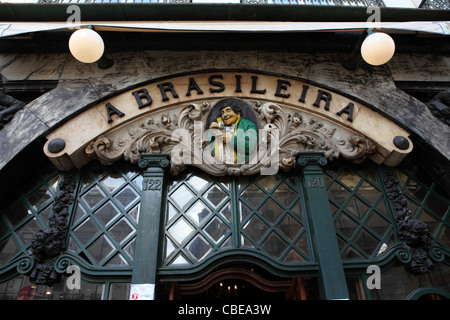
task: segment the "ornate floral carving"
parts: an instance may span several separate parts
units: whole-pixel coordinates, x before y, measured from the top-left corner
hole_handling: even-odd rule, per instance
[[[74,199],[74,193],[76,182],[74,173],[65,173],[62,178],[59,185],[60,193],[56,198],[52,208],[53,214],[49,220],[49,224],[47,229],[39,231],[32,240],[31,247],[34,259],[34,266],[30,274],[30,281],[37,284],[52,285],[57,279],[57,273],[54,264],[57,259],[64,249],[65,245],[66,232],[68,227],[67,220],[69,212],[69,208]]]
[[[273,168],[285,170],[289,170],[295,166],[295,155],[299,152],[323,152],[327,159],[332,160],[339,157],[358,162],[362,161],[375,150],[375,144],[368,139],[332,124],[320,118],[298,112],[290,113],[280,106],[274,103],[253,102],[252,107],[259,120],[259,131],[258,150],[246,164],[227,164],[213,156],[207,144],[205,129],[205,122],[211,109],[210,103],[206,101],[202,103],[193,103],[184,107],[178,115],[162,114],[159,119],[149,118],[128,129],[128,137],[116,138],[117,142],[111,137],[101,136],[89,144],[85,152],[105,164],[109,164],[116,161],[122,157],[133,163],[138,163],[142,154],[151,153],[166,153],[171,155],[171,172],[175,174],[185,169],[187,165],[199,166],[205,171],[214,175],[247,175],[259,173],[266,169]]]
[[[428,254],[431,247],[432,241],[431,233],[427,224],[422,221],[416,219],[412,219],[411,211],[407,207],[407,198],[398,190],[398,182],[391,171],[385,171],[384,184],[388,190],[387,194],[393,206],[395,213],[396,221],[398,228],[398,234],[404,242],[404,246],[410,253],[410,269],[412,273],[420,274],[428,272],[434,266]]]

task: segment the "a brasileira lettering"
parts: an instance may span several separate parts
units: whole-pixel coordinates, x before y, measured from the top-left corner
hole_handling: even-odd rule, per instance
[[[184,97],[191,97],[194,92],[199,96],[203,95],[206,90],[212,94],[223,93],[230,85],[236,94],[245,93],[242,85],[243,77],[241,74],[235,74],[233,83],[225,82],[223,74],[213,74],[208,76],[208,82],[206,86],[204,82],[200,85],[194,76],[190,77],[183,86],[172,81],[167,81],[155,84],[156,91],[159,97],[152,97],[147,88],[140,88],[131,92],[131,94],[136,102],[136,106],[139,110],[151,107],[156,98],[162,102],[170,102],[171,99],[178,99]],[[250,77],[251,84],[248,89],[249,96],[254,96],[271,94],[275,97],[286,99],[295,96],[299,104],[305,104],[308,95],[315,95],[312,103],[311,108],[322,109],[326,112],[330,112],[330,105],[333,99],[333,95],[331,92],[321,89],[316,92],[310,90],[310,86],[306,84],[302,85],[301,90],[297,90],[293,93],[291,81],[287,79],[274,79],[274,83],[270,87],[264,87],[257,74]],[[348,122],[353,122],[355,115],[355,107],[354,103],[349,101],[347,105],[338,111],[335,114],[339,116],[345,115]],[[105,105],[106,114],[109,123],[113,122],[113,116],[122,117],[126,114],[116,106],[113,106],[109,101]],[[270,89],[273,93],[269,92]]]

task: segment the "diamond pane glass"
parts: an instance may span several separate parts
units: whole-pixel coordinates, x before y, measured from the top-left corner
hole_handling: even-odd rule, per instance
[[[298,252],[293,249],[291,249],[284,259],[283,261],[286,262],[302,262],[306,261]]]
[[[290,205],[297,195],[297,192],[296,192],[290,188],[287,184],[283,182],[273,193],[273,194],[282,204],[286,206],[286,207]]]
[[[337,221],[335,223],[335,228],[339,231],[346,237],[350,239],[356,230],[359,225],[352,219],[345,214],[341,214]]]
[[[167,214],[168,221],[172,220],[172,218],[176,216],[178,213],[178,212],[173,205],[169,203],[168,206],[168,216]]]
[[[304,232],[300,237],[295,246],[298,249],[307,256],[309,255],[308,243],[307,238],[307,234]]]
[[[120,211],[110,202],[108,202],[98,210],[95,213],[95,217],[105,226],[115,217],[120,214]]]
[[[255,208],[262,201],[265,196],[265,193],[261,191],[261,189],[253,183],[251,183],[245,190],[242,194],[242,198],[246,200],[251,206]]]
[[[184,265],[189,264],[189,263],[180,253],[180,256],[179,254],[170,265],[173,266]]]
[[[351,194],[350,192],[337,182],[334,182],[330,187],[328,190],[328,194],[330,199],[334,200],[336,202],[340,205],[342,205],[345,201]]]
[[[130,204],[131,204],[139,198],[139,196],[136,191],[134,191],[132,187],[128,186],[127,186],[116,195],[115,198],[116,199],[121,203],[124,208],[128,208]]]
[[[251,215],[252,211],[245,205],[246,204],[240,203],[240,220],[241,222],[247,219],[248,216]]]
[[[444,202],[444,200],[440,198],[433,194],[431,194],[427,202],[426,201],[426,206],[427,208],[441,219],[443,219],[444,218],[446,213],[449,212],[450,204]]]
[[[194,230],[188,222],[183,218],[181,218],[174,224],[169,228],[169,232],[176,241],[180,244],[191,234]]]
[[[74,234],[75,234],[82,244],[86,244],[94,235],[96,235],[99,230],[100,230],[96,223],[91,220],[93,219],[88,218],[88,219],[84,221],[81,225],[74,230]]]
[[[128,238],[134,231],[134,229],[130,224],[125,218],[123,218],[108,230],[113,239],[120,243],[124,240]]]
[[[302,229],[302,225],[291,216],[290,215],[286,215],[282,220],[278,226],[278,229],[287,237],[292,241],[294,240]]]
[[[202,201],[197,201],[186,213],[186,215],[190,217],[192,221],[194,221],[198,227],[203,221],[210,213],[210,211]]]
[[[217,207],[220,203],[226,199],[227,199],[228,195],[220,188],[216,185],[214,185],[208,190],[204,196],[214,207]]]
[[[278,182],[279,180],[277,176],[275,175],[261,175],[256,178],[256,181],[268,192],[270,192]]]
[[[129,256],[132,260],[134,257],[136,243],[136,239],[135,238],[127,244],[124,248],[125,251]]]
[[[354,242],[357,246],[370,256],[374,253],[374,251],[380,242],[373,236],[366,231],[366,230],[362,229],[359,233],[357,237]]]
[[[381,237],[384,235],[390,225],[390,223],[385,219],[375,212],[373,212],[371,216],[367,221],[366,224],[371,230],[375,232]]]
[[[295,190],[296,179],[283,178],[280,174],[269,176],[209,177],[204,174],[197,178],[195,174],[186,173],[178,176],[176,181],[169,182],[169,200],[166,213],[165,250],[166,266],[174,266],[188,264],[195,264],[212,254],[218,253],[220,249],[244,247],[289,263],[307,260],[308,245],[306,239],[302,234],[305,230],[302,220],[302,203],[299,194],[299,190]],[[239,233],[234,237],[233,232]],[[235,243],[238,238],[240,243]]]
[[[52,205],[51,205],[39,212],[39,217],[40,217],[44,224],[44,226],[46,226],[48,225],[48,221],[52,213]]]
[[[225,218],[227,222],[231,222],[231,215],[230,204],[227,204],[220,212],[222,216],[223,217]]]
[[[87,250],[93,257],[95,259],[98,264],[113,252],[115,248],[107,238],[104,234],[102,236],[93,242],[87,249]]]
[[[364,181],[358,189],[358,194],[361,196],[371,204],[375,203],[375,202],[380,194],[380,191],[374,187],[366,181]]]
[[[132,218],[134,222],[138,222],[139,220],[139,214],[140,208],[140,204],[138,203],[135,207],[128,212],[128,215]]]
[[[166,253],[165,257],[167,258],[173,253],[176,248],[172,241],[167,237],[166,238]]]
[[[187,248],[192,255],[199,261],[203,259],[212,249],[211,245],[202,237],[198,234],[187,246]]]
[[[205,187],[208,183],[208,181],[196,175],[192,175],[187,181],[192,187],[196,189],[196,191],[199,191]]]
[[[361,177],[357,174],[352,171],[348,170],[343,170],[340,174],[338,178],[338,180],[342,182],[344,184],[351,189],[354,189],[360,181],[361,179]]]
[[[230,233],[230,231],[227,225],[220,219],[216,217],[214,217],[208,225],[204,229],[207,234],[213,239],[216,244],[218,243]]]
[[[269,229],[268,225],[262,221],[259,217],[255,215],[250,219],[244,227],[243,229],[251,238],[257,242],[259,242]]]
[[[29,201],[34,210],[38,210],[42,205],[52,198],[52,194],[51,193],[47,188],[46,186],[42,186],[28,197],[28,201]]]
[[[343,257],[344,259],[349,260],[361,259],[365,259],[365,257],[360,253],[353,248],[351,246],[346,252]]]
[[[349,202],[346,207],[347,210],[351,213],[357,218],[361,220],[365,217],[367,210],[368,212],[369,207],[365,204],[358,198],[355,195]]]
[[[180,208],[183,208],[192,198],[194,196],[190,190],[183,184],[176,191],[172,193],[170,197],[177,203]]]
[[[267,253],[275,258],[279,258],[281,254],[285,251],[288,246],[288,244],[284,241],[274,232],[272,232],[269,236],[263,243],[261,246]]]
[[[259,210],[265,218],[267,218],[271,223],[275,223],[275,222],[280,216],[283,212],[283,210],[272,198],[268,198],[270,199],[266,200]]]
[[[33,239],[36,233],[42,229],[41,225],[38,222],[35,218],[26,223],[26,224],[19,229],[17,231],[17,235],[18,234],[23,244],[30,244]]]
[[[79,204],[78,204],[73,221],[74,225],[76,223],[87,214],[85,209]]]
[[[120,254],[118,252],[114,257],[110,259],[106,265],[107,266],[127,266],[129,265],[125,258]]]
[[[106,197],[104,193],[96,186],[90,190],[82,197],[85,202],[89,207],[91,209],[92,209],[98,204]]]
[[[302,211],[300,200],[298,200],[291,208],[290,212],[294,213],[296,216],[302,220],[303,220],[303,216]]]
[[[110,193],[112,193],[124,184],[126,180],[124,179],[120,173],[112,173],[114,174],[110,174],[105,178],[101,181],[103,185],[107,188]]]

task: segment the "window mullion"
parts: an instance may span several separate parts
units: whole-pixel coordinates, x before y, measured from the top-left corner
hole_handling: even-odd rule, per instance
[[[231,211],[232,217],[231,215],[232,248],[240,248],[241,244],[240,243],[240,228],[241,230],[239,199],[239,186],[236,178],[232,178],[230,184],[230,191]]]

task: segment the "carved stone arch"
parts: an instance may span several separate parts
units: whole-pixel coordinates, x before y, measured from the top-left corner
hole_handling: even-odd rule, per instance
[[[196,166],[213,175],[247,175],[261,173],[266,169],[266,175],[279,169],[288,170],[295,166],[294,156],[299,152],[323,152],[328,160],[342,158],[359,163],[368,157],[377,163],[395,166],[413,149],[407,132],[362,103],[318,86],[297,80],[244,72],[223,72],[219,74],[202,73],[195,75],[175,77],[168,81],[150,83],[141,88],[135,88],[112,97],[90,108],[47,135],[48,141],[44,148],[46,154],[59,169],[66,170],[74,167],[81,167],[94,158],[107,165],[123,159],[137,164],[141,155],[147,153],[167,153],[171,155],[171,172],[176,173],[190,165]],[[213,106],[228,99],[239,101],[252,108],[251,112],[257,116],[258,128],[258,152],[245,162],[231,163],[219,159],[212,154],[205,133],[206,123]]]

